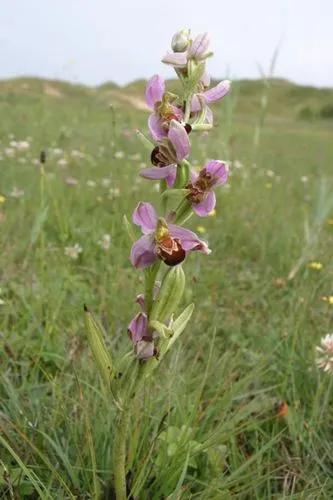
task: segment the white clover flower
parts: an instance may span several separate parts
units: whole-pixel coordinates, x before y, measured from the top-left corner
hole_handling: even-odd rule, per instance
[[[110,199],[115,198],[120,196],[120,189],[117,187],[113,188],[110,188],[109,191],[109,196],[108,196]]]
[[[111,235],[109,234],[104,234],[101,239],[101,240],[98,241],[99,246],[104,250],[107,251],[110,249],[111,241]]]
[[[65,255],[69,257],[74,260],[78,259],[80,252],[81,254],[83,250],[81,246],[77,243],[76,243],[72,246],[67,246],[64,251]]]
[[[333,373],[333,332],[332,334],[328,334],[324,337],[321,340],[320,346],[316,346],[316,350],[319,354],[319,357],[317,359],[317,366],[322,369],[326,372],[330,372]]]
[[[70,176],[66,178],[65,181],[67,185],[73,187],[77,186],[79,182],[76,178]]]
[[[115,151],[114,157],[117,159],[123,159],[125,157],[125,153],[122,151],[117,151],[116,153]]]
[[[59,159],[57,163],[58,165],[58,166],[62,167],[66,167],[68,163],[68,161],[64,158],[60,158],[62,159]]]
[[[24,196],[24,190],[16,187],[15,185],[9,195],[10,197],[17,198],[22,198],[20,197]]]
[[[243,168],[243,165],[241,161],[237,160],[235,160],[232,165],[234,168],[239,169]]]
[[[105,178],[107,177],[103,178],[102,177],[101,183],[102,187],[108,187],[111,183],[111,179],[109,178]]]
[[[74,158],[82,159],[85,158],[85,154],[78,150],[72,150],[71,152],[71,156]]]
[[[16,145],[16,149],[23,152],[28,150],[30,147],[30,146],[29,142],[25,140],[26,141],[18,141]]]
[[[134,154],[128,155],[128,159],[132,161],[139,161],[141,159],[141,155],[140,153],[136,153]]]
[[[15,150],[13,148],[9,147],[10,148],[5,148],[4,152],[7,157],[14,157],[15,155]]]
[[[52,152],[54,156],[61,156],[63,154],[63,150],[60,148],[53,148]]]
[[[92,188],[96,187],[96,182],[93,180],[87,180],[86,184],[87,186]]]

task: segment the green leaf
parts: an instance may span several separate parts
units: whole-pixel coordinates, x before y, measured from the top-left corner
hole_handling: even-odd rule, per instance
[[[131,225],[126,216],[125,214],[123,217],[123,219],[124,227],[131,241],[133,242],[136,240],[135,233],[134,233],[132,225]]]
[[[187,96],[189,96],[195,93],[196,89],[197,86],[205,70],[205,63],[203,62],[197,65],[196,65],[186,83],[186,86],[185,91]]]
[[[35,220],[31,231],[30,244],[31,246],[35,244],[38,239],[39,236],[44,224],[47,219],[49,209],[47,205],[45,208],[38,213]]]
[[[190,190],[186,189],[167,189],[169,190],[165,190],[162,194],[162,197],[171,197],[173,198],[181,196],[185,196],[189,194]]]
[[[152,320],[149,324],[151,328],[152,328],[158,332],[159,333],[160,333],[163,338],[169,338],[174,334],[173,330],[162,323],[156,320]]]
[[[186,327],[192,315],[194,308],[194,304],[190,304],[190,305],[185,308],[185,309],[178,317],[173,323],[171,327],[174,333],[172,337],[170,339],[166,350],[169,350],[172,345],[177,339],[179,337]]]
[[[111,357],[106,347],[104,339],[105,335],[104,329],[99,322],[97,322],[85,305],[85,318],[86,330],[89,344],[98,368],[101,376],[104,382],[109,389],[114,374],[113,371],[113,366]]]

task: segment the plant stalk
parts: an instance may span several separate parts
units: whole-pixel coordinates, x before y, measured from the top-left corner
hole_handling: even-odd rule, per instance
[[[114,470],[114,486],[117,500],[127,500],[126,475],[126,446],[127,434],[130,418],[130,411],[127,405],[119,414],[119,419],[115,434],[113,454]]]

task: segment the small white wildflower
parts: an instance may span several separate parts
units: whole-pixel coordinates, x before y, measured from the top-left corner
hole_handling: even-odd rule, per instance
[[[122,151],[117,151],[116,153],[115,151],[114,157],[117,159],[123,159],[125,155],[126,154]]]
[[[101,183],[102,187],[109,187],[109,186],[111,183],[111,179],[109,178],[102,178]]]
[[[121,196],[120,195],[120,190],[117,186],[116,188],[110,188],[109,191],[109,198],[113,198]]]
[[[81,246],[77,243],[76,243],[72,246],[67,246],[64,251],[65,255],[69,257],[74,260],[78,259],[80,252],[81,254],[83,250]]]
[[[141,155],[140,153],[136,153],[134,154],[128,155],[128,159],[132,161],[139,161],[141,159]]]
[[[9,195],[10,197],[17,198],[22,198],[20,197],[24,196],[24,190],[16,187],[15,185]]]
[[[96,187],[96,182],[93,180],[87,180],[86,184],[88,187],[92,187],[90,188]]]
[[[317,366],[322,369],[326,372],[330,372],[333,373],[333,332],[332,334],[328,334],[324,337],[321,340],[320,346],[317,346],[316,349],[320,356],[317,360]]]
[[[54,156],[59,156],[63,155],[63,150],[60,148],[54,148],[53,147],[52,152]]]
[[[74,187],[78,185],[78,180],[76,178],[72,177],[67,177],[65,180],[66,184],[69,186]]]
[[[26,141],[18,141],[16,147],[18,151],[23,151],[21,152],[27,151],[30,147],[30,146],[29,142],[25,140]]]
[[[82,159],[85,158],[85,154],[78,150],[72,150],[71,152],[71,156],[74,158]]]
[[[306,176],[302,176],[301,179],[302,184],[303,183],[307,183],[308,181],[308,177]]]
[[[5,305],[5,301],[0,298],[0,306]]]
[[[266,173],[267,177],[273,178],[275,175],[274,171],[272,170],[267,170]]]
[[[111,241],[111,235],[109,234],[104,234],[101,239],[101,240],[98,241],[99,246],[104,250],[107,251],[110,249]]]
[[[62,159],[59,159],[57,163],[58,165],[58,166],[62,167],[66,167],[68,163],[68,161],[64,158],[60,158]]]
[[[9,147],[10,148],[5,148],[4,152],[7,157],[14,157],[15,155],[15,150],[13,148]]]
[[[233,163],[233,167],[237,169],[239,169],[243,168],[243,164],[240,162],[242,161],[236,160]]]

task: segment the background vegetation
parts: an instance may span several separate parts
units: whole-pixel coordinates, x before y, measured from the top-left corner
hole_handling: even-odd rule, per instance
[[[192,155],[200,167],[208,157],[230,160],[232,174],[228,187],[219,190],[216,215],[204,221],[193,217],[191,226],[208,239],[213,252],[209,257],[192,254],[186,263],[188,282],[184,303],[195,302],[196,309],[190,324],[156,376],[137,402],[131,427],[128,484],[132,497],[141,499],[324,498],[333,497],[332,404],[332,379],[315,368],[315,346],[323,335],[332,331],[333,261],[333,181],[332,90],[300,87],[283,80],[235,82],[231,94],[216,107],[218,128],[198,140]],[[0,490],[1,498],[23,499],[112,498],[111,466],[114,408],[103,392],[86,342],[82,304],[87,303],[105,325],[109,348],[120,355],[131,349],[125,328],[137,309],[134,297],[143,289],[139,274],[129,263],[130,244],[123,226],[122,215],[130,216],[138,200],[152,200],[155,184],[138,178],[139,168],[150,161],[135,135],[136,127],[145,130],[147,114],[143,100],[144,82],[136,82],[122,89],[111,83],[95,89],[53,81],[19,79],[0,83],[0,173],[0,278]],[[41,149],[49,151],[43,176],[38,160]],[[76,260],[67,255],[76,243],[83,249]],[[111,234],[111,247],[100,244],[104,234]]]

